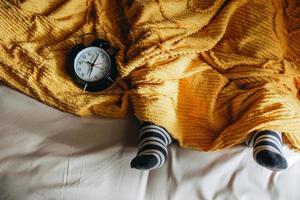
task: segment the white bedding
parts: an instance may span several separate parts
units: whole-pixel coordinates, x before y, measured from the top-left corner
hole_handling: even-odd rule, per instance
[[[135,154],[137,121],[132,118],[126,119],[79,118],[56,110],[2,85],[0,91],[0,200],[156,200],[196,200],[209,199],[223,200],[227,199],[250,200],[255,199],[270,200],[281,199],[296,200],[300,199],[300,153],[295,153],[285,147],[284,151],[288,158],[289,168],[281,173],[274,173],[257,165],[252,159],[251,150],[242,146],[218,152],[206,153],[183,149],[174,144],[170,147],[170,154],[168,162],[164,167],[151,172],[134,170],[129,167],[130,160]]]

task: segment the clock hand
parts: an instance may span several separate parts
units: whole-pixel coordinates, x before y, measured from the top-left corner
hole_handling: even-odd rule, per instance
[[[94,65],[96,61],[100,54],[100,52],[98,52],[98,55],[97,53],[96,57],[92,63],[91,63],[87,61],[88,64],[90,64],[89,76],[89,80],[92,73]]]
[[[93,68],[92,64],[89,69],[89,80],[91,75],[92,74]]]
[[[92,63],[88,61],[82,61],[90,65],[92,65]]]
[[[94,65],[96,61],[100,54],[100,53],[99,51],[96,57],[92,63],[92,65]]]
[[[104,70],[103,67],[95,66],[94,64],[94,67]]]

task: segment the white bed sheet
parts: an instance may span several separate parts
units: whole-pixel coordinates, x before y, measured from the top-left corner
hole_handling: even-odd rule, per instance
[[[0,90],[0,200],[156,200],[208,200],[213,199],[220,200],[231,199],[246,200],[259,199],[268,200],[283,199],[296,200],[300,199],[300,154],[291,151],[284,147],[284,151],[287,156],[290,168],[280,173],[275,173],[261,167],[254,163],[250,149],[240,146],[222,151],[210,153],[199,152],[180,148],[175,144],[171,145],[168,163],[163,167],[151,172],[134,170],[129,167],[130,159],[135,156],[136,146],[136,132],[138,125],[137,121],[132,118],[128,119],[115,119],[81,118],[55,110],[11,89],[1,85]]]

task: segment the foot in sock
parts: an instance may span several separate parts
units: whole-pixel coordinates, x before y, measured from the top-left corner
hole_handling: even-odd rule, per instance
[[[274,171],[279,171],[287,168],[287,162],[282,152],[282,137],[280,132],[274,131],[267,130],[263,131],[257,131],[255,132],[250,136],[246,142],[246,145],[253,147],[253,156],[256,162],[262,166]]]
[[[173,141],[170,135],[165,129],[161,127],[148,122],[142,124],[139,134],[138,151],[136,156],[131,162],[131,167],[136,169],[147,170],[156,169],[162,166],[165,162],[167,158],[168,153],[167,146]]]

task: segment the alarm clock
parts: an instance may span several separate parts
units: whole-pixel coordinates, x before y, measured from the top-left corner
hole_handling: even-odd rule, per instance
[[[82,44],[76,44],[71,50],[70,55],[71,63],[68,70],[75,83],[85,91],[94,92],[102,91],[106,89],[111,86],[117,76],[117,71],[114,57],[108,51],[110,47],[109,43],[102,39],[95,39],[89,46],[85,46]]]

